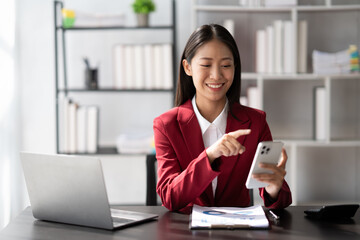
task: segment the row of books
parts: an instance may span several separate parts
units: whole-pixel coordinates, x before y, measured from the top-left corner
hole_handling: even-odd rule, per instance
[[[68,97],[64,97],[60,102],[59,108],[60,108],[59,128],[60,132],[60,152],[65,153],[96,153],[98,148],[99,118],[99,108],[96,106],[81,106]]]
[[[292,21],[275,20],[273,24],[266,27],[267,28],[256,31],[256,72],[261,73],[275,73],[279,74],[286,73],[293,73],[297,72],[302,73],[307,73],[307,21],[299,21],[297,28],[297,49],[294,45],[294,27]],[[297,54],[297,66],[295,66],[295,54]]]
[[[333,53],[323,52],[316,50],[314,50],[312,54],[313,72],[317,74],[341,74],[353,72],[359,72],[359,54],[356,45],[350,45],[348,49]]]
[[[114,88],[119,89],[173,89],[173,59],[172,44],[158,44],[136,45],[129,45],[119,44],[114,47]]]

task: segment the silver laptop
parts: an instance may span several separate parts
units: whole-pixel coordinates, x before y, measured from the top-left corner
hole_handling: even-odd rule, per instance
[[[33,214],[36,219],[79,225],[107,229],[112,230],[112,229],[124,227],[157,218],[158,216],[153,214],[111,209],[108,200],[101,163],[100,159],[95,157],[79,156],[38,154],[21,152],[21,159]]]

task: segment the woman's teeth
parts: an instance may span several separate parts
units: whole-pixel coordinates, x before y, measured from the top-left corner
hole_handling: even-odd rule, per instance
[[[218,85],[211,84],[207,84],[209,87],[214,88],[219,88],[224,84],[216,84]]]

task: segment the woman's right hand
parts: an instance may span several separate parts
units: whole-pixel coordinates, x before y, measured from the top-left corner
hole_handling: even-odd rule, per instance
[[[221,156],[233,156],[238,154],[242,154],[245,150],[245,147],[238,142],[237,140],[240,136],[247,135],[251,133],[251,129],[239,129],[241,130],[234,131],[223,135],[221,138],[208,148],[206,150],[207,155],[210,162],[210,164],[217,158]]]

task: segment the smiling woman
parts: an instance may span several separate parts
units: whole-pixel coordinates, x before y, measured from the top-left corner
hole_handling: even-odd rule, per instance
[[[188,76],[192,77],[194,85],[196,89],[196,103],[199,109],[205,110],[200,112],[208,121],[212,122],[220,114],[226,103],[226,94],[233,82],[235,68],[233,55],[230,49],[223,43],[217,39],[213,39],[199,48],[196,54],[191,61],[191,63],[184,59],[183,64],[184,70]]]
[[[0,96],[0,230],[4,227],[14,215],[17,215],[22,208],[23,202],[22,185],[20,184],[21,174],[21,168],[19,162],[19,111],[17,90],[15,72],[15,0],[6,0],[1,3],[0,14]]]
[[[157,191],[164,206],[170,210],[188,213],[194,204],[202,206],[249,206],[250,202],[249,190],[245,186],[246,177],[249,172],[258,142],[273,140],[266,119],[266,114],[262,111],[243,106],[239,102],[241,86],[241,70],[240,55],[235,41],[230,33],[222,26],[214,24],[200,26],[190,37],[186,45],[182,56],[176,96],[176,107],[154,119],[154,135],[157,161],[158,165],[158,178]],[[261,179],[267,186],[259,191],[266,207],[275,208],[284,208],[291,204],[291,192],[284,178],[285,174],[284,168],[287,158],[284,150],[282,158],[282,164],[267,166],[274,174],[270,175],[260,174]]]

